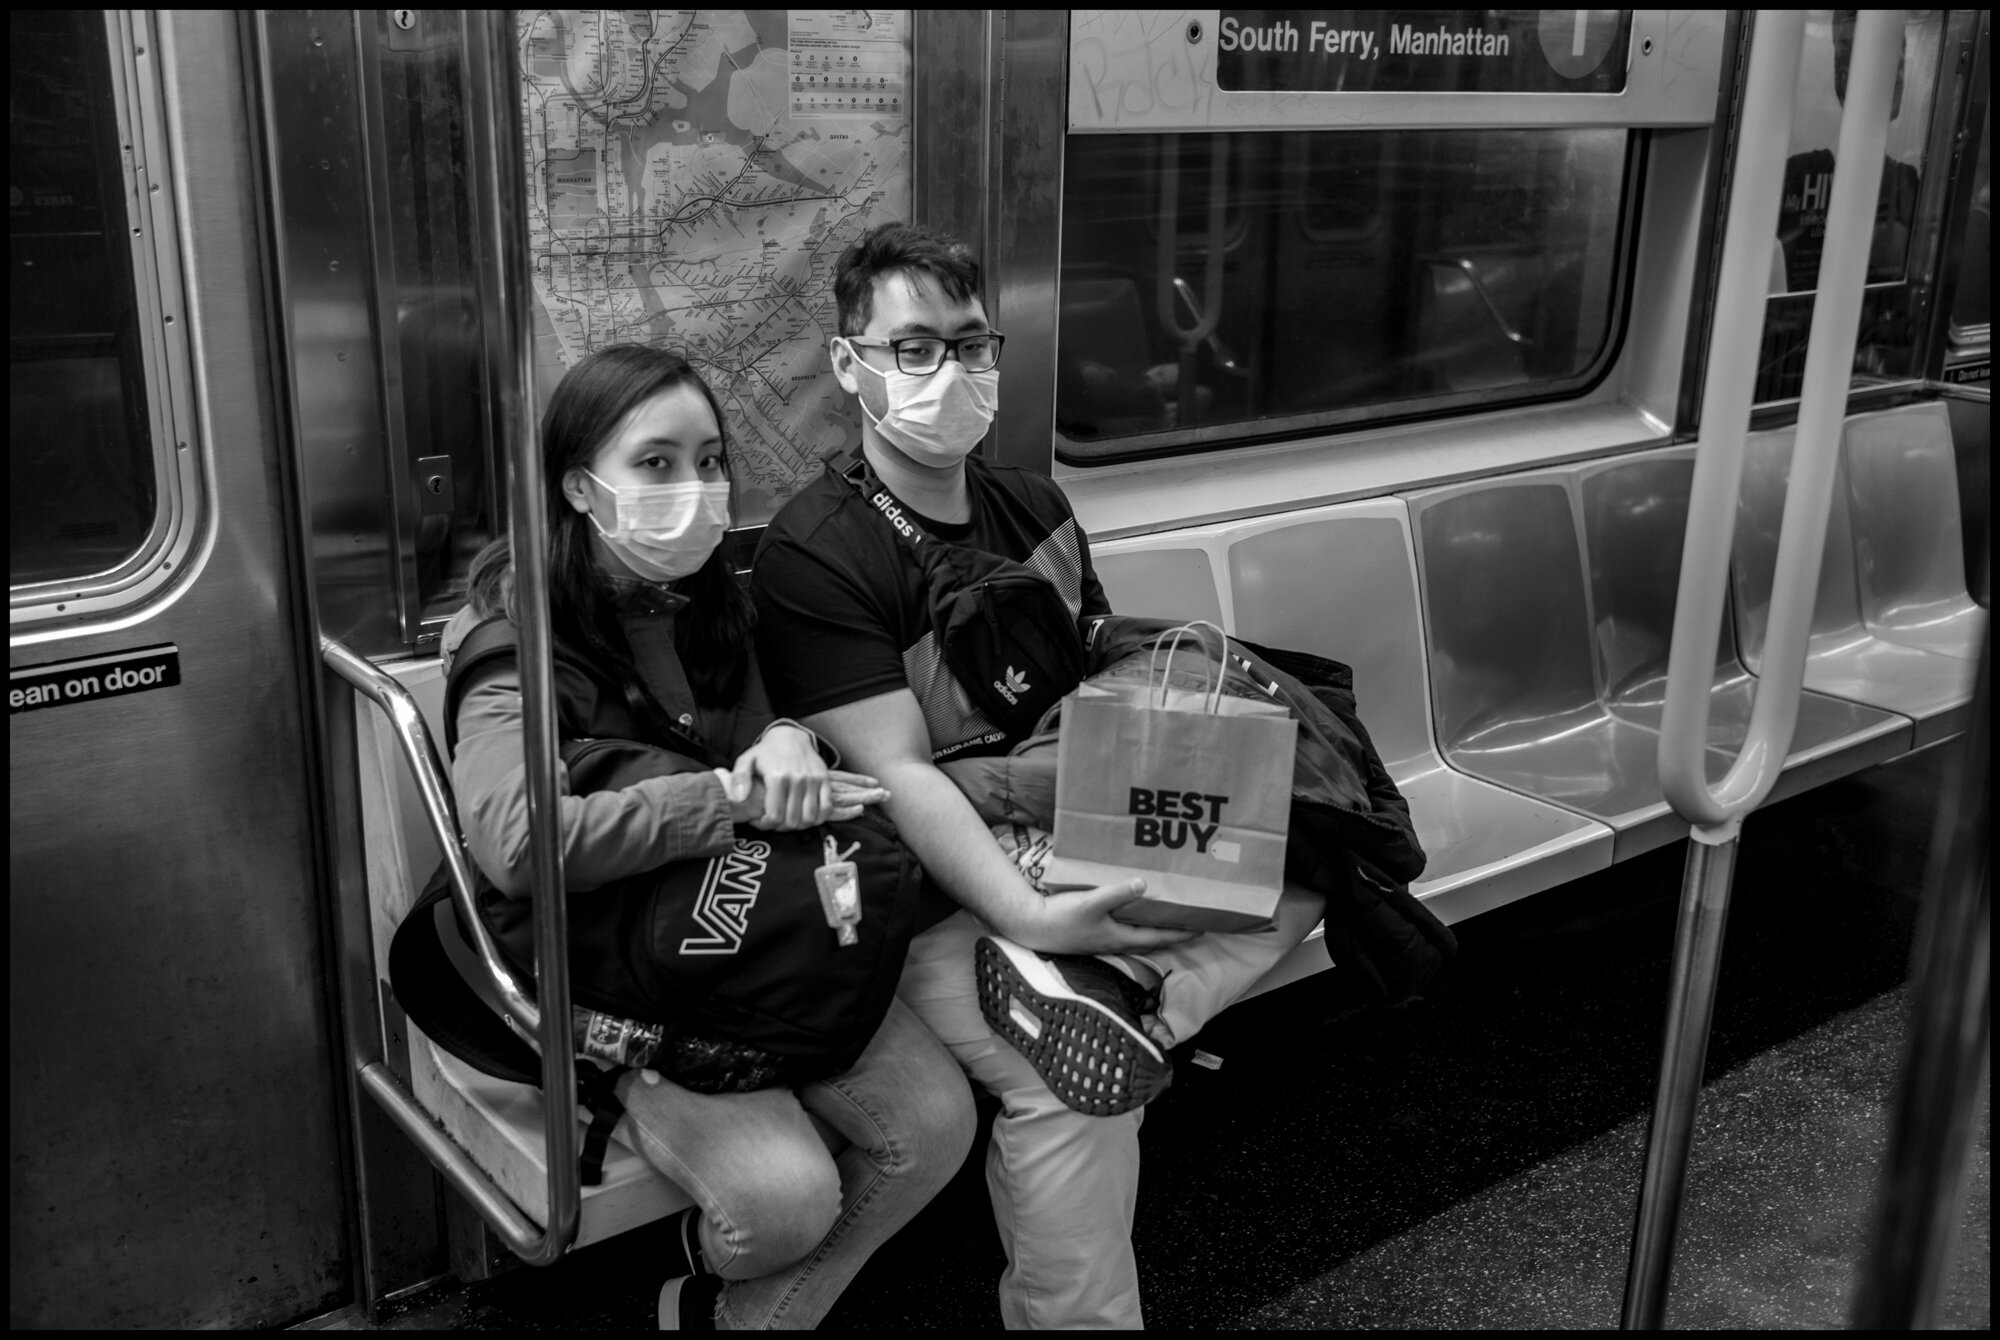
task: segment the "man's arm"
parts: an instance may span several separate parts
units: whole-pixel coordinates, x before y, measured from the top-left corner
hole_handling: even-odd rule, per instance
[[[907,689],[899,689],[809,716],[803,723],[839,748],[847,766],[875,777],[891,794],[885,808],[925,870],[957,900],[1004,937],[1039,951],[1069,953],[1140,953],[1190,938],[1189,932],[1129,925],[1113,919],[1112,912],[1141,895],[1144,881],[1136,879],[1081,892],[1042,896],[1032,889],[1004,855],[967,800],[931,760],[928,733],[915,696]]]

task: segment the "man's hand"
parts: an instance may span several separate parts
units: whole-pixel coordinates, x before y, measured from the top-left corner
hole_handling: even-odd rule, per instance
[[[1001,931],[1006,937],[1026,947],[1047,953],[1091,954],[1104,953],[1142,953],[1193,938],[1198,932],[1129,924],[1115,919],[1115,911],[1143,896],[1145,880],[1136,878],[1088,890],[1051,894],[1040,899],[1041,925]]]

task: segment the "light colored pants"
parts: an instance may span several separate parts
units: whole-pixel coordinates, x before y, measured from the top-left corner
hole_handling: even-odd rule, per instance
[[[988,1150],[987,1181],[1008,1265],[999,1284],[1000,1311],[1008,1328],[1141,1328],[1143,1323],[1131,1237],[1140,1163],[1138,1135],[1143,1109],[1107,1119],[1073,1111],[1054,1096],[1025,1059],[989,1029],[978,1008],[973,945],[988,929],[963,910],[916,938],[902,981],[900,997],[945,1044],[969,1074],[1002,1100]],[[1189,1040],[1219,1011],[1241,996],[1307,935],[1320,918],[1324,902],[1318,894],[1288,886],[1278,909],[1275,929],[1255,934],[1211,933],[1145,958],[1164,973],[1162,1017],[1179,1041]]]
[[[706,1096],[636,1071],[620,1080],[619,1091],[643,1157],[693,1198],[701,1210],[700,1241],[707,1266],[727,1281],[717,1306],[716,1323],[722,1329],[809,1329],[819,1322],[873,1251],[913,1216],[956,1174],[971,1146],[975,1128],[971,1094],[953,1059],[905,1007],[895,1004],[852,1070],[802,1087]]]

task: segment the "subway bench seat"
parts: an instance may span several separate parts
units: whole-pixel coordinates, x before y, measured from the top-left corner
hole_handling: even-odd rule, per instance
[[[449,1054],[407,1023],[408,1078],[416,1100],[531,1221],[547,1226],[546,1136],[540,1090],[485,1075]],[[390,938],[441,858],[424,815],[422,801],[389,724],[371,704],[357,698],[357,736],[371,928],[377,968],[386,971]],[[576,1246],[610,1237],[693,1204],[685,1192],[655,1171],[629,1144],[629,1127],[622,1121],[607,1150],[602,1185],[583,1188]],[[434,741],[442,739],[443,670],[433,659],[380,666],[415,697]],[[588,1114],[578,1114],[579,1145]],[[390,992],[385,979],[378,986],[386,999]]]
[[[1581,466],[1576,473],[1589,573],[1593,644],[1606,704],[1614,714],[1657,732],[1663,714],[1668,658],[1695,450],[1686,446]],[[1912,746],[1912,724],[1907,717],[1807,691],[1802,696],[1785,768],[1768,799],[1775,800],[1900,755]],[[1720,629],[1711,689],[1708,743],[1733,758],[1747,735],[1756,682],[1737,653],[1732,622],[1726,614]]]
[[[1412,891],[1448,924],[1610,865],[1613,831],[1604,824],[1450,769],[1435,749],[1425,684],[1424,647],[1407,514],[1401,500],[1390,498],[1093,545],[1093,561],[1114,610],[1171,617],[1215,619],[1249,640],[1330,657],[1352,666],[1361,714],[1391,774],[1407,798],[1430,863]],[[1260,993],[1330,966],[1317,930],[1251,993]]]
[[[1840,473],[1834,489],[1806,664],[1804,686],[1815,692],[1903,715],[1914,722],[1914,747],[1929,745],[1966,729],[1978,639],[1986,615],[1965,592],[1955,469],[1947,411],[1933,402],[1854,417],[1845,425]],[[1760,664],[1793,439],[1790,428],[1751,435],[1747,450],[1731,567],[1736,627],[1745,662],[1754,674]]]
[[[1667,448],[1591,463],[1472,482],[1411,495],[1432,651],[1432,686],[1445,756],[1454,766],[1603,820],[1616,829],[1618,860],[1678,838],[1688,827],[1666,804],[1657,777],[1658,734],[1693,467],[1693,448]],[[1910,719],[1882,708],[1807,692],[1774,799],[1894,757],[1914,743]],[[1710,779],[1722,776],[1747,732],[1755,684],[1726,621],[1717,631],[1707,744]]]

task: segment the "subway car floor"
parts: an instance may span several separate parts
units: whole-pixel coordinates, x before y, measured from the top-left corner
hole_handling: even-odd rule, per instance
[[[1616,1326],[1667,980],[1684,845],[1678,843],[1459,926],[1460,962],[1431,998],[1403,1011],[1335,1016],[1319,979],[1297,983],[1228,1011],[1195,1042],[1222,1066],[1196,1067],[1182,1048],[1175,1086],[1149,1109],[1135,1240],[1148,1325],[1154,1328],[1533,1328]],[[1934,823],[1958,745],[1945,745],[1831,784],[1761,811],[1745,825],[1668,1323],[1681,1328],[1818,1328],[1844,1325],[1885,1140],[1886,1108],[1904,1036],[1908,952]],[[977,1151],[951,1185],[867,1266],[824,1324],[830,1330],[979,1330],[1001,1325],[993,1287],[1003,1265]],[[650,1326],[660,1277],[657,1229],[585,1248],[548,1270],[517,1269],[473,1285],[442,1284],[384,1309],[386,1328],[569,1330]],[[1990,1325],[1990,1105],[1981,1114],[1941,1324],[1980,1330]],[[360,1326],[352,1314],[321,1325]]]

